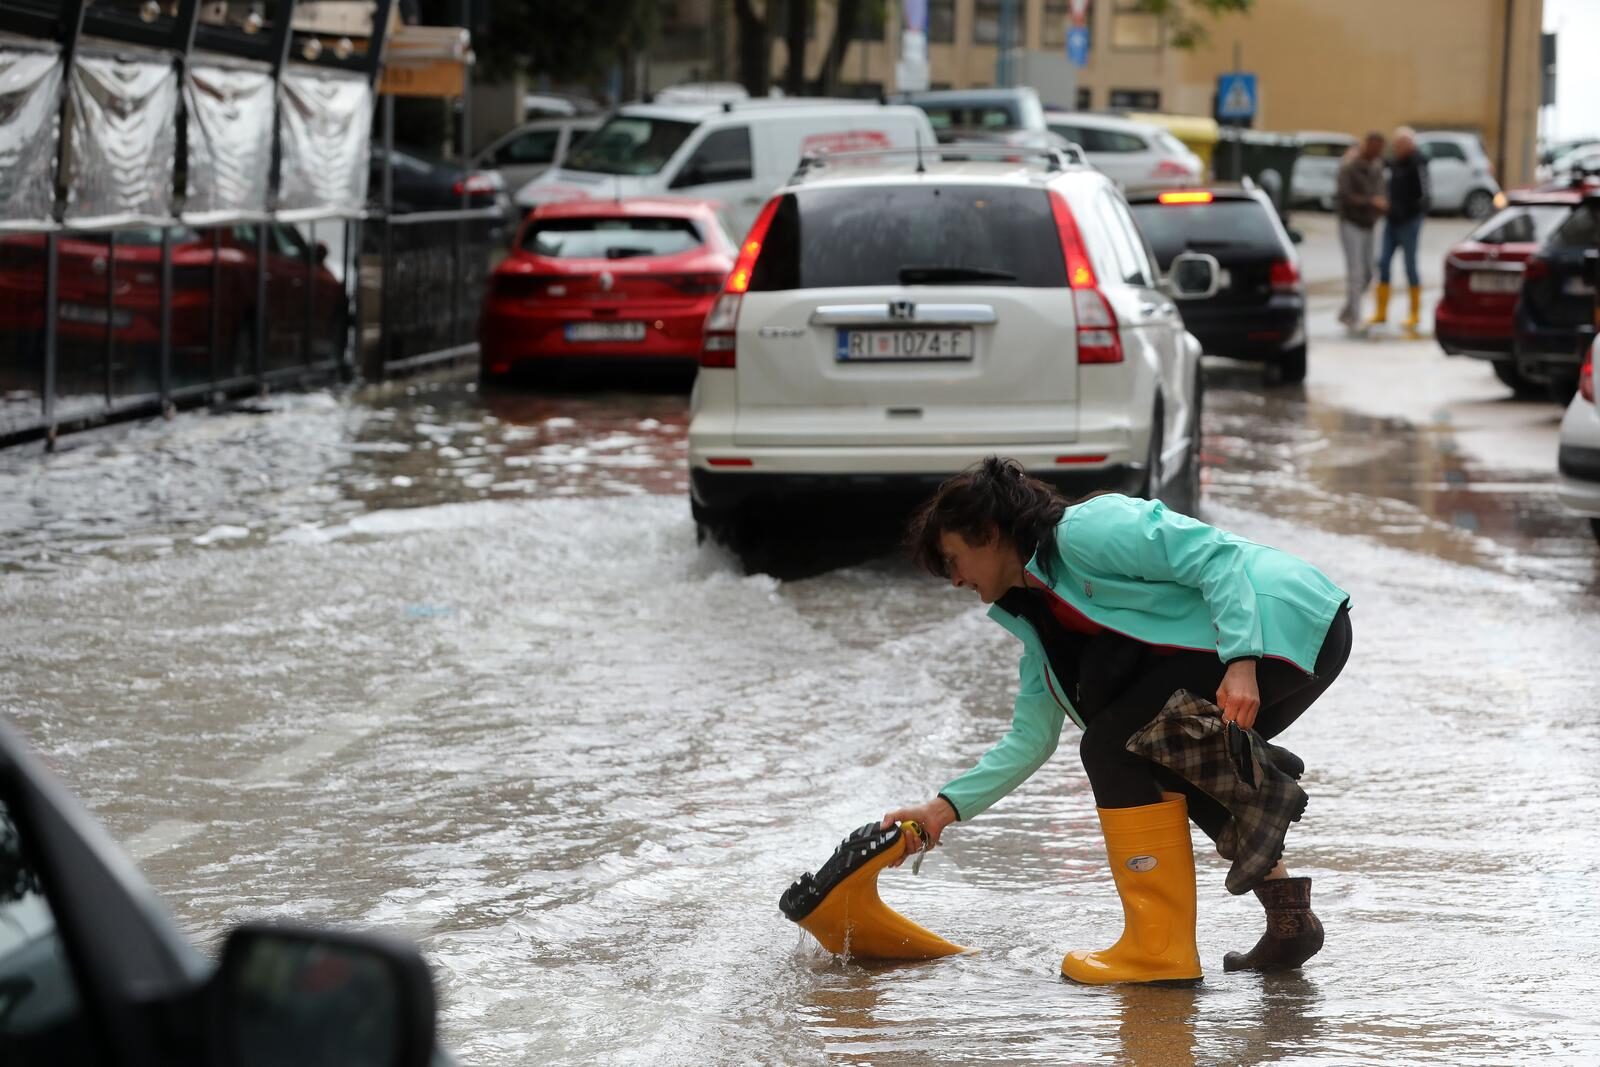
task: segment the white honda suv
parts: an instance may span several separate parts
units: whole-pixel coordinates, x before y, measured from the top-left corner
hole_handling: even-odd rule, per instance
[[[738,548],[757,534],[772,506],[822,498],[872,502],[927,493],[943,479],[990,453],[1011,456],[1070,495],[1101,488],[1162,497],[1190,512],[1197,506],[1201,347],[1185,328],[1172,296],[1205,297],[1216,291],[1218,268],[1210,256],[1185,253],[1172,264],[1170,284],[1162,278],[1125,202],[1109,178],[1050,149],[963,143],[918,150],[862,152],[809,159],[763,209],[741,246],[737,263],[707,320],[689,431],[690,494],[699,531]]]

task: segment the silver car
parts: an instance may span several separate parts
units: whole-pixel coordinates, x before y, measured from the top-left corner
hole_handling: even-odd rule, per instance
[[[498,138],[476,156],[473,165],[476,169],[498,171],[509,189],[517,190],[555,165],[559,166],[572,146],[601,124],[603,115],[547,118],[529,122]]]
[[[1303,131],[1298,134],[1300,150],[1294,165],[1291,178],[1291,200],[1293,205],[1298,206],[1310,204],[1329,211],[1333,210],[1336,193],[1338,170],[1344,156],[1356,143],[1356,138],[1344,133],[1317,131]]]
[[[1416,134],[1416,148],[1427,159],[1433,211],[1463,214],[1472,219],[1486,219],[1495,209],[1494,199],[1500,188],[1494,177],[1493,166],[1476,134],[1456,131],[1423,131]]]
[[[1192,151],[1169,132],[1153,125],[1119,117],[1078,112],[1046,112],[1046,122],[1052,132],[1078,145],[1086,154],[1089,164],[1109,177],[1122,189],[1131,191],[1188,186],[1202,182],[1205,164]]]

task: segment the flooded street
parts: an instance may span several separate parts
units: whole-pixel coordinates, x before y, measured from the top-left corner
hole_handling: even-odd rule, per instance
[[[1226,863],[1197,844],[1203,984],[1195,989],[1071,987],[1056,976],[1062,953],[1114,941],[1122,920],[1071,729],[1051,763],[989,814],[951,830],[921,872],[887,872],[884,898],[907,915],[978,953],[917,966],[867,967],[830,959],[776,911],[777,895],[856,826],[933,792],[998,738],[1009,724],[1018,650],[973,599],[880,554],[789,582],[744,571],[723,549],[697,545],[684,489],[686,399],[681,393],[495,394],[447,378],[332,397],[278,397],[257,413],[198,415],[66,440],[60,454],[0,453],[0,706],[136,858],[188,933],[207,946],[245,918],[278,917],[382,927],[418,940],[437,974],[444,1041],[465,1064],[918,1064],[1593,1063],[1600,1058],[1600,726],[1593,695],[1600,653],[1600,556],[1585,524],[1562,513],[1549,491],[1550,471],[1518,457],[1492,463],[1450,419],[1413,420],[1332,398],[1361,356],[1317,365],[1305,390],[1264,390],[1258,371],[1220,363],[1207,367],[1205,519],[1312,560],[1353,594],[1356,649],[1340,683],[1281,740],[1306,759],[1310,809],[1289,836],[1289,865],[1312,878],[1328,947],[1299,974],[1223,974],[1221,954],[1254,943],[1262,912],[1223,888]],[[1556,408],[1525,403],[1511,415],[1544,421]]]

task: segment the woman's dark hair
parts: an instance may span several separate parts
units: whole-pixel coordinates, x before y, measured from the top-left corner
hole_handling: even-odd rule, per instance
[[[1042,546],[1041,563],[1049,573],[1055,554],[1053,533],[1069,502],[1051,485],[1028,476],[1018,460],[991,456],[943,482],[933,496],[916,511],[908,527],[907,547],[915,563],[933,575],[948,578],[948,568],[940,545],[943,533],[956,533],[972,545],[988,544],[995,534],[1012,545],[1025,562]]]

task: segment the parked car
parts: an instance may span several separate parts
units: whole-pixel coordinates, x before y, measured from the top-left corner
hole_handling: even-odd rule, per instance
[[[1303,131],[1297,134],[1300,149],[1292,170],[1290,199],[1293,206],[1314,205],[1325,211],[1332,211],[1335,206],[1338,171],[1344,157],[1356,144],[1356,138],[1344,133],[1317,131]]]
[[[1251,183],[1136,195],[1129,198],[1133,213],[1163,272],[1182,253],[1189,249],[1212,254],[1220,265],[1219,289],[1210,297],[1179,302],[1184,323],[1208,354],[1261,362],[1278,381],[1293,384],[1303,380],[1307,371],[1306,299],[1297,252],[1268,195]]]
[[[1047,112],[1046,119],[1051,131],[1080,146],[1092,166],[1104,173],[1126,191],[1189,186],[1202,181],[1205,164],[1197,155],[1170,133],[1152,125],[1115,116],[1070,112]]]
[[[1493,174],[1493,166],[1476,134],[1452,131],[1421,131],[1416,134],[1416,148],[1428,162],[1432,211],[1462,214],[1472,219],[1486,219],[1493,211],[1495,195],[1501,191]]]
[[[1034,135],[1029,142],[1035,146],[1042,145],[1048,126],[1045,120],[1045,110],[1036,91],[1029,87],[924,91],[898,94],[891,98],[895,102],[915,105],[926,113],[941,142],[949,143],[957,139],[959,131],[985,130],[992,131],[1022,131]]]
[[[58,241],[58,337],[65,343],[100,343],[110,328],[116,348],[156,351],[160,343],[161,229],[152,227],[117,231],[114,244],[105,232],[62,234]],[[230,357],[216,369],[224,377],[252,372],[257,300],[258,228],[254,223],[222,227],[215,250],[211,235],[183,225],[171,229],[172,285],[170,326],[174,368],[211,369],[213,308],[217,317],[217,333]],[[349,310],[343,285],[324,264],[329,249],[320,242],[311,247],[293,226],[273,222],[268,224],[266,271],[284,283],[267,285],[267,349],[271,352],[286,330],[293,333],[296,345],[308,311],[307,281],[312,319],[311,351],[314,359],[337,358],[345,349]],[[0,334],[25,347],[44,331],[45,236],[35,233],[0,236],[0,289],[8,294],[0,303]],[[108,307],[108,274],[115,279],[114,302]]]
[[[1594,376],[1598,340],[1590,344],[1581,367],[1577,391],[1569,403],[1560,428],[1558,456],[1558,494],[1563,503],[1578,515],[1587,517],[1596,539],[1600,542],[1600,409],[1597,405]]]
[[[521,370],[619,362],[694,370],[699,360],[705,318],[733,265],[737,247],[713,205],[684,199],[632,199],[559,202],[541,207],[524,222],[513,251],[492,273],[479,325],[483,377],[490,381],[506,378]]]
[[[1536,176],[1549,185],[1568,185],[1578,183],[1586,179],[1600,176],[1600,145],[1582,146],[1555,159],[1547,166],[1536,169]]]
[[[1545,191],[1515,191],[1506,195],[1506,206],[1486,220],[1450,249],[1445,258],[1443,295],[1435,311],[1435,335],[1445,354],[1489,360],[1497,377],[1520,396],[1543,390],[1543,386],[1519,375],[1514,350],[1514,316],[1527,261],[1573,211],[1582,198],[1581,190],[1568,188]]]
[[[510,218],[511,205],[504,180],[495,172],[466,167],[458,163],[427,158],[411,150],[396,148],[393,157],[393,213],[398,214],[466,209],[498,208]],[[386,154],[381,144],[372,147],[369,173],[368,202],[373,209],[381,209],[384,195],[383,176]]]
[[[1588,194],[1526,261],[1514,314],[1514,350],[1518,375],[1529,382],[1545,385],[1556,399],[1566,402],[1576,387],[1583,355],[1595,333],[1594,262],[1600,254],[1600,195]]]
[[[228,931],[215,964],[188,942],[138,871],[91,815],[29,750],[18,731],[0,720],[0,1063],[15,1065],[161,1064],[194,1067],[271,1063],[424,1065],[451,1061],[435,1047],[435,997],[427,966],[416,947],[383,937],[297,926],[249,923]]]
[[[1103,487],[1167,498],[1175,507],[1194,508],[1198,493],[1199,345],[1188,335],[1120,193],[1105,175],[1043,149],[1023,163],[977,162],[985,145],[954,145],[958,164],[905,151],[871,166],[810,167],[765,205],[706,324],[703,359],[691,403],[689,462],[693,510],[700,532],[740,548],[758,537],[765,512],[777,502],[907,500],[990,452],[1015,456],[1034,474],[1074,493]],[[1189,254],[1185,286],[1202,295],[1215,285],[1215,259]]]
[[[591,116],[542,119],[527,123],[501,136],[480,152],[473,160],[475,170],[499,173],[503,189],[518,189],[541,175],[552,166],[559,166],[570,149],[601,124],[601,117]]]
[[[516,204],[525,211],[542,204],[571,199],[678,195],[722,203],[737,233],[749,228],[764,201],[793,174],[802,157],[813,152],[902,147],[936,143],[926,115],[917,108],[872,103],[794,98],[726,102],[719,105],[630,105],[620,109],[570,153],[563,163],[516,193]]]

